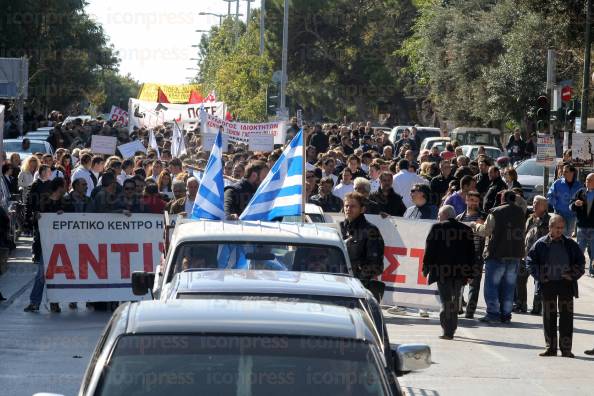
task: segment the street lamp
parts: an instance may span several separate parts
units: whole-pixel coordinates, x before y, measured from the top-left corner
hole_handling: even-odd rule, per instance
[[[251,5],[251,2],[253,2],[256,0],[243,0],[247,2],[247,7],[246,16],[247,14],[246,21],[246,26],[249,22],[250,14]]]
[[[210,31],[206,30],[195,30],[195,32],[200,33],[207,33]]]
[[[208,15],[212,16],[219,17],[219,25],[223,24],[222,23],[222,18],[226,16],[224,14],[220,14],[204,12],[200,12],[199,15],[203,16]]]

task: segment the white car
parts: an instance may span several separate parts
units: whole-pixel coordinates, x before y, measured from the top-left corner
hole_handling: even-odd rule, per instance
[[[166,240],[166,259],[160,264],[155,272],[154,287],[153,291],[156,298],[170,289],[172,280],[175,274],[188,270],[245,269],[292,271],[303,271],[307,264],[307,259],[315,255],[324,255],[327,259],[325,272],[352,276],[352,271],[346,247],[339,232],[335,229],[321,225],[313,224],[266,222],[213,221],[183,219],[177,221],[170,242]]]
[[[535,158],[530,158],[516,165],[515,169],[518,175],[518,182],[522,185],[522,189],[524,193],[524,198],[530,203],[532,202],[535,195],[543,195],[544,177],[544,166],[537,164]],[[557,158],[554,162],[554,164],[549,167],[549,182],[547,187],[547,191],[554,180],[556,165],[563,159]]]
[[[8,159],[14,153],[18,153],[20,157],[21,161],[29,157],[35,153],[39,152],[45,154],[53,154],[53,149],[50,143],[46,141],[40,140],[29,140],[30,145],[28,149],[23,149],[23,139],[6,139],[3,143],[3,147]]]
[[[465,156],[469,157],[472,161],[478,157],[478,151],[481,146],[485,148],[485,152],[487,156],[494,160],[495,160],[503,155],[503,152],[498,148],[493,146],[473,145],[465,145],[461,147]]]
[[[433,146],[437,146],[440,152],[444,151],[447,144],[451,142],[451,138],[447,137],[428,137],[430,138],[425,138],[421,143],[419,152],[420,151],[427,150],[431,150]]]

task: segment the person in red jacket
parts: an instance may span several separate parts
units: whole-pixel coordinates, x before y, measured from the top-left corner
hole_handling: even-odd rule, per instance
[[[143,196],[141,200],[141,207],[143,207],[145,212],[148,213],[162,214],[165,209],[166,203],[160,196],[159,190],[157,185],[153,183],[149,183],[145,188]]]

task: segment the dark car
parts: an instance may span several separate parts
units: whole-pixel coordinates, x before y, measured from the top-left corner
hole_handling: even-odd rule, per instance
[[[368,316],[361,310],[310,302],[254,301],[219,299],[194,300],[148,301],[123,304],[113,315],[98,343],[84,376],[78,396],[109,396],[158,395],[193,396],[198,394],[224,396],[249,395],[370,395],[377,396],[402,394],[394,371],[390,370],[381,351],[377,334]],[[401,355],[401,364],[416,363],[412,353]],[[401,353],[395,349],[394,356]],[[429,355],[422,357],[430,361]]]

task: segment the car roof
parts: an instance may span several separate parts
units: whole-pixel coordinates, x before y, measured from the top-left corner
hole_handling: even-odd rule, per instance
[[[501,149],[497,147],[493,146],[482,145],[480,144],[477,144],[473,145],[465,145],[459,146],[463,149],[469,149],[478,148],[482,146],[483,147],[486,149],[497,150],[501,151]]]
[[[492,134],[501,134],[500,130],[496,128],[492,128],[472,127],[457,127],[451,132],[453,133],[457,133],[478,132],[488,132]]]
[[[374,324],[365,311],[333,305],[310,302],[299,302],[255,300],[199,299],[194,300],[144,301],[130,304],[127,324],[125,332],[129,334],[142,333],[198,333],[275,335],[325,337],[333,337],[364,340],[374,340]]]
[[[319,296],[346,297],[359,299],[367,297],[367,292],[359,280],[350,276],[307,272],[283,271],[251,270],[213,270],[211,271],[187,271],[176,274],[178,282],[176,288],[178,293],[227,293],[279,295],[296,295]]]
[[[31,143],[37,143],[42,144],[45,146],[49,145],[49,142],[45,141],[46,140],[34,139],[30,139],[25,136],[29,141]],[[22,143],[23,139],[24,138],[18,138],[14,139],[5,139],[2,141],[7,142],[15,142]]]
[[[244,241],[289,243],[302,244],[331,245],[343,248],[344,244],[341,237],[335,229],[317,224],[269,222],[217,221],[184,219],[177,222],[172,238],[172,247],[180,243],[192,241]]]
[[[426,142],[432,141],[436,141],[440,140],[447,141],[451,141],[451,139],[450,137],[446,137],[438,136],[440,137],[434,136],[430,137],[427,137],[423,139],[423,142],[428,141]]]

